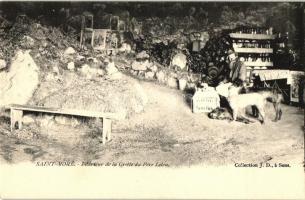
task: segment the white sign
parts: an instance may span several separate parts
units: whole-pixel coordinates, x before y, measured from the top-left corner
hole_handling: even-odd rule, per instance
[[[210,112],[214,109],[220,106],[220,99],[218,93],[217,93],[214,88],[213,90],[200,90],[196,91],[192,99],[192,107],[193,113],[201,113]]]

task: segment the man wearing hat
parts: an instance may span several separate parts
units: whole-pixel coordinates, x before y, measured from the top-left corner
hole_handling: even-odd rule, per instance
[[[233,83],[234,85],[239,86],[246,86],[246,76],[247,78],[246,66],[241,60],[237,59],[237,57],[234,51],[233,50],[229,50],[228,53],[228,58],[230,62],[229,65],[230,70],[229,77],[228,81]]]
[[[230,71],[227,78],[216,87],[217,92],[222,96],[227,97],[228,97],[229,94],[231,89],[234,89],[241,86],[245,88],[246,84],[246,80],[247,74],[246,70],[247,68],[243,61],[239,60],[233,50],[229,50],[228,52],[228,56],[229,62],[230,60],[229,67]],[[231,90],[235,92],[237,90]]]

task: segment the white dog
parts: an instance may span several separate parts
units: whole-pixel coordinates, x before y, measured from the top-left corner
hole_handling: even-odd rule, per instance
[[[243,94],[233,94],[228,97],[228,101],[230,106],[232,110],[232,114],[233,120],[236,120],[237,118],[238,111],[247,107],[248,106],[254,106],[257,108],[258,112],[262,119],[261,120],[262,125],[264,123],[265,115],[265,109],[264,109],[267,99],[268,99],[273,103],[276,113],[275,121],[280,120],[281,118],[282,112],[280,106],[280,104],[283,99],[283,95],[275,92],[267,91],[263,91],[261,92],[255,92]]]

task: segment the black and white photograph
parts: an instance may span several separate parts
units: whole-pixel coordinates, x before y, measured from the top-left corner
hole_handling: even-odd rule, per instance
[[[267,170],[289,170],[294,167],[304,167],[304,119],[305,17],[305,2],[197,2],[99,1],[0,1],[0,165],[11,167],[26,163],[37,169],[53,167],[81,167],[85,169],[122,169],[131,168],[170,170],[198,167],[232,167],[237,170],[269,168]]]

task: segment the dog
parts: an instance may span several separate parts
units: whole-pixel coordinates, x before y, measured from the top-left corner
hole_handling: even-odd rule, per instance
[[[215,108],[215,109],[211,111],[208,115],[208,117],[212,119],[227,120],[232,120],[232,117],[229,111],[227,110],[229,109],[223,108]]]
[[[267,101],[268,100],[272,102],[274,106],[276,114],[275,120],[274,121],[280,120],[282,116],[281,103],[283,101],[283,97],[282,94],[274,91],[261,91],[259,92],[253,92],[242,94],[237,94],[231,95],[228,97],[228,101],[231,108],[233,121],[237,119],[237,115],[240,109],[244,109],[248,106],[255,106],[259,115],[261,116],[261,118],[260,122],[264,125],[265,117],[265,110],[264,108]]]
[[[226,108],[217,108],[213,110],[208,114],[208,117],[212,119],[225,120],[230,120],[230,121],[232,120],[232,116],[230,111]],[[237,117],[237,119],[235,120],[242,122],[246,124],[252,123],[254,122],[246,118],[241,117]]]
[[[284,100],[283,94],[279,91],[275,90],[271,91],[262,91],[257,93],[262,93],[266,98],[267,96],[266,100],[272,103],[274,107],[276,115],[274,120],[272,121],[277,122],[279,120],[281,120],[282,115],[282,111],[281,104]],[[255,110],[257,111],[258,110],[254,109]],[[254,114],[255,116],[255,113],[253,113]],[[258,113],[256,114],[257,115]]]

